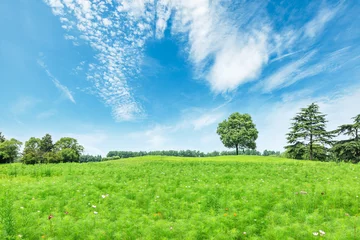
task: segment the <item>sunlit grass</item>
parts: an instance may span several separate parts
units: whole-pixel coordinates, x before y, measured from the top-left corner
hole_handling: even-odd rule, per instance
[[[280,158],[255,156],[198,158],[156,157],[145,157],[98,163],[78,164],[38,165],[32,166],[16,164],[0,166],[0,239],[60,239],[265,239],[360,239],[360,165],[288,160]],[[325,235],[320,236],[319,230],[325,231]]]

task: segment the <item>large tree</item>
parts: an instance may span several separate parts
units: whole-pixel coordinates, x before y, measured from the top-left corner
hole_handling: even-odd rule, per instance
[[[248,114],[241,114],[237,112],[231,114],[227,120],[225,120],[218,125],[217,132],[220,136],[220,138],[225,147],[232,148],[236,148],[236,154],[238,155],[239,148],[245,151],[245,149],[256,149],[256,140],[258,136],[258,132],[255,125],[252,120],[251,116]]]
[[[304,154],[309,153],[309,158],[310,160],[314,159],[314,152],[319,153],[320,152],[322,156],[318,156],[318,158],[323,158],[323,151],[319,151],[319,148],[325,149],[326,145],[330,144],[333,134],[327,131],[326,130],[326,123],[327,121],[325,117],[327,115],[320,113],[318,104],[312,103],[307,108],[302,108],[300,112],[292,119],[293,121],[291,127],[290,126],[291,131],[287,135],[287,140],[289,145],[285,147],[290,155],[293,154],[297,156],[293,158],[303,158]]]
[[[79,162],[80,156],[82,153],[84,149],[84,147],[79,144],[76,139],[68,137],[63,137],[55,143],[54,148],[62,162]]]
[[[43,162],[42,159],[41,143],[42,142],[41,139],[33,137],[32,137],[27,141],[25,142],[25,146],[23,152],[23,157],[22,159],[23,163],[28,164],[34,164]]]
[[[12,138],[13,139],[1,141],[0,144],[0,163],[11,163],[15,161],[18,158],[19,154],[20,148],[22,144],[21,142],[17,140]]]
[[[40,145],[40,149],[43,153],[47,153],[52,151],[54,146],[53,141],[52,143],[52,138],[50,134],[46,134],[41,140]]]
[[[333,131],[338,135],[342,134],[350,137],[349,139],[345,140],[341,140],[335,143],[332,149],[338,158],[342,160],[356,162],[360,162],[360,137],[359,139],[360,131],[360,114],[353,118],[354,120],[352,124],[346,124],[339,126],[337,130]]]

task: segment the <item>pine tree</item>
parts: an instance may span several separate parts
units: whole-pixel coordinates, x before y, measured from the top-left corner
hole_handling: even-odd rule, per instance
[[[337,130],[333,131],[338,135],[342,134],[345,135],[350,136],[350,139],[344,140],[339,141],[335,143],[332,149],[338,157],[342,160],[355,162],[360,162],[360,137],[359,139],[360,131],[360,114],[353,118],[354,120],[353,124],[346,124],[339,126]]]
[[[302,108],[300,112],[292,119],[293,121],[291,128],[290,126],[291,131],[287,135],[287,140],[289,145],[285,147],[289,152],[294,152],[297,154],[297,158],[301,158],[308,149],[309,155],[310,160],[314,159],[314,152],[319,153],[324,156],[324,151],[320,150],[325,148],[325,146],[331,143],[331,141],[333,134],[326,131],[326,123],[327,121],[325,117],[326,115],[321,113],[317,104],[313,103],[306,108]]]

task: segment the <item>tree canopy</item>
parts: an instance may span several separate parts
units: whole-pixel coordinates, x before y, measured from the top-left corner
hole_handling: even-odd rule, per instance
[[[11,163],[15,161],[19,156],[20,146],[21,148],[22,143],[19,141],[13,138],[9,140],[6,140],[4,137],[4,139],[0,141],[0,163]]]
[[[251,116],[248,114],[241,114],[237,112],[231,114],[227,120],[225,120],[218,125],[217,132],[220,136],[220,138],[225,147],[232,148],[236,148],[236,154],[238,155],[239,148],[243,150],[248,149],[256,149],[256,140],[258,136],[258,132],[255,125],[252,120]]]
[[[326,156],[325,146],[331,144],[331,140],[334,135],[326,130],[326,123],[327,121],[325,117],[327,115],[320,113],[318,104],[312,103],[307,107],[302,109],[292,120],[293,121],[290,128],[291,131],[287,134],[287,140],[289,145],[285,147],[292,158],[299,159],[303,159],[308,152],[308,158],[311,160],[315,158],[320,160],[324,158],[324,153]]]

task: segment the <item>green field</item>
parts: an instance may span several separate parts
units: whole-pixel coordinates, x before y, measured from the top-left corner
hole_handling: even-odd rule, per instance
[[[360,165],[289,160],[280,158],[252,156],[207,158],[146,157],[97,163],[78,164],[74,163],[51,165],[33,165],[9,164],[0,166],[0,239],[170,239],[360,239]],[[325,235],[313,236],[320,230],[324,231]]]

